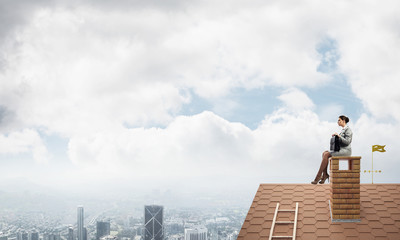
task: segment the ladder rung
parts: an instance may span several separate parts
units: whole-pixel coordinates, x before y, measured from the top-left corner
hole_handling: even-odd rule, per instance
[[[277,203],[272,223],[270,230],[269,240],[272,240],[272,238],[286,239],[290,239],[295,240],[296,236],[297,221],[298,209],[298,202],[296,202],[296,207],[294,210],[290,209],[279,209],[279,203]],[[273,236],[274,228],[276,224],[294,224],[293,231],[293,235],[291,236]],[[294,221],[277,221],[277,218],[278,212],[293,212],[295,213],[295,217]]]
[[[277,221],[274,223],[279,224],[292,224],[295,222],[293,221]]]

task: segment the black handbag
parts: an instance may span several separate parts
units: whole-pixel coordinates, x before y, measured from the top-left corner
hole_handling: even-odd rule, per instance
[[[335,135],[335,136],[332,137],[330,141],[330,151],[333,152],[333,151],[336,152],[340,151],[340,146],[339,137]]]

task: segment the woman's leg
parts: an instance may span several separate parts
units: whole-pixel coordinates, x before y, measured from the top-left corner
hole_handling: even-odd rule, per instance
[[[322,159],[319,171],[319,175],[323,174],[321,173],[326,173],[327,175],[327,169],[329,161],[329,157],[331,157],[331,155],[329,151],[324,151],[322,157]]]
[[[329,151],[325,151],[323,155],[324,155],[323,157],[325,166],[323,170],[323,173],[327,175],[328,175],[328,170],[327,172],[329,162],[329,158],[332,156]]]
[[[330,155],[331,156],[329,151],[324,151],[322,155],[322,159],[319,171],[318,172],[315,179],[312,183],[315,184],[314,182],[318,182],[321,177],[323,172],[327,174],[327,168]]]

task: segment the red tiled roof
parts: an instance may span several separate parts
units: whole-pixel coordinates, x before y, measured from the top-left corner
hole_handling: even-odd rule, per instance
[[[337,240],[344,239],[389,239],[400,240],[400,184],[361,184],[360,202],[361,201],[360,211],[361,222],[332,222],[329,207],[330,185],[294,184],[261,184],[255,196],[237,239],[240,240],[268,239],[276,206],[279,201],[280,209],[295,209],[295,202],[299,203],[298,217],[296,233],[296,239],[305,239],[309,240],[314,239],[333,239]],[[274,235],[292,235],[293,229],[293,225],[275,225]],[[293,213],[280,212],[277,220],[281,221],[290,220],[294,220]]]

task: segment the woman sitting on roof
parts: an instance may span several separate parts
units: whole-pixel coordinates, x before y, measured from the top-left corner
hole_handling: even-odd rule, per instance
[[[331,136],[338,136],[338,141],[340,146],[340,150],[338,151],[324,151],[322,155],[322,159],[319,171],[318,172],[315,179],[310,183],[315,184],[319,183],[323,184],[327,178],[329,181],[329,176],[327,170],[328,163],[331,156],[351,156],[351,151],[352,133],[351,129],[347,126],[348,121],[349,123],[349,118],[343,115],[341,115],[338,119],[338,125],[342,127],[342,131],[338,135],[336,132]]]

